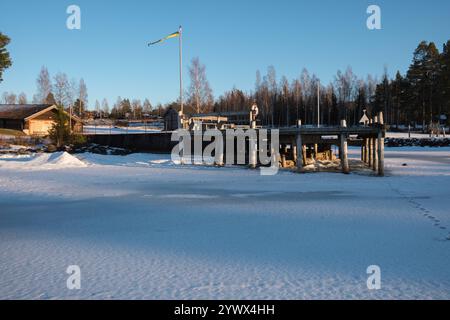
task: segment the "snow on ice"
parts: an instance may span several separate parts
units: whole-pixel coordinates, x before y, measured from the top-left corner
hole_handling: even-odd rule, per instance
[[[399,148],[386,150],[387,178],[355,174],[347,175],[327,173],[300,174],[284,171],[275,176],[265,177],[254,171],[238,167],[222,168],[178,165],[171,163],[169,155],[135,154],[120,156],[89,154],[70,155],[63,153],[16,156],[0,155],[0,299],[319,299],[383,299],[450,298],[450,149]],[[381,290],[368,290],[366,269],[372,265],[381,266]],[[76,264],[81,270],[81,290],[68,290],[66,268]]]

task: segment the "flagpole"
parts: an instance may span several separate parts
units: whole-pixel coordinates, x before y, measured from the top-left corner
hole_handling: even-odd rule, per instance
[[[182,116],[183,114],[183,87],[182,68],[182,26],[179,26],[179,59],[180,85],[180,112]]]
[[[318,81],[317,92],[317,126],[320,127],[320,80]]]

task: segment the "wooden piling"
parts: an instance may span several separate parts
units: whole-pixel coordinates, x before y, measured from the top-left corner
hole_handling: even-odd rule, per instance
[[[368,159],[367,163],[371,168],[373,165],[373,140],[371,137],[367,139],[368,141],[368,155],[367,153]],[[369,126],[372,126],[373,124],[373,120],[371,119],[369,119]]]
[[[373,160],[372,167],[374,171],[378,171],[378,150],[378,140],[377,138],[373,138]],[[378,118],[376,115],[374,118],[374,125],[377,125],[378,123]]]
[[[340,141],[342,153],[341,156],[341,161],[342,169],[343,173],[347,174],[350,172],[348,158],[348,146],[347,137],[345,134],[341,134],[340,137]]]
[[[383,124],[384,125],[383,113],[381,111],[379,114],[379,123],[381,128],[378,134],[378,175],[380,176],[384,176],[384,149]]]
[[[364,162],[365,156],[365,139],[363,139],[361,143],[361,158],[360,158],[362,162]]]
[[[364,162],[367,164],[369,164],[369,139],[367,138],[363,140],[366,142],[364,142],[365,146],[365,153]]]
[[[249,140],[249,165],[251,169],[255,169],[257,166],[257,138],[255,138],[251,137]]]
[[[307,163],[307,146],[305,145],[303,145],[302,148],[303,164],[306,165]]]
[[[302,142],[302,137],[300,133],[298,133],[296,137],[296,146],[297,156],[296,154],[297,159],[296,163],[297,165],[297,169],[302,172],[305,161],[304,163],[303,145]]]
[[[297,163],[297,153],[298,151],[297,146],[294,140],[291,144],[292,150],[292,156],[294,163]]]
[[[341,160],[341,164],[343,173],[348,174],[350,171],[348,159],[348,147],[347,134],[343,132],[340,136],[340,148],[341,152],[342,152],[340,156]],[[342,129],[347,127],[346,122],[346,120],[341,120],[341,125]]]
[[[286,160],[286,154],[284,153],[282,154],[281,155],[281,164],[282,168],[286,168],[287,167]]]

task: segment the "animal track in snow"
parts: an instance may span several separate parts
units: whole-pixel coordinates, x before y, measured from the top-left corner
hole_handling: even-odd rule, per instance
[[[397,193],[415,208],[422,212],[423,217],[428,218],[433,224],[433,225],[441,230],[447,230],[447,227],[441,225],[441,221],[439,219],[432,215],[432,212],[426,208],[413,197],[405,194],[399,190],[391,187],[391,189],[395,191]],[[450,241],[450,232],[445,240]]]

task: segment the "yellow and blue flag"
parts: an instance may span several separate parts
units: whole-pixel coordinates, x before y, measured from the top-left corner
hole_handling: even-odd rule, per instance
[[[149,43],[148,46],[154,45],[160,43],[164,42],[166,40],[173,38],[178,37],[180,36],[180,32],[178,31],[176,32],[175,32],[157,41]]]

